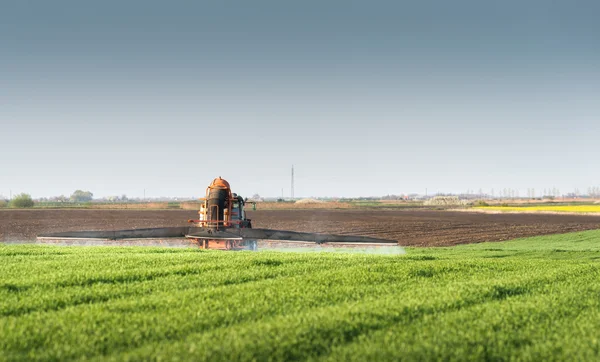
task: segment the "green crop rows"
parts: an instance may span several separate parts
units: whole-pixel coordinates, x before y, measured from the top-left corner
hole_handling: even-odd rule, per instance
[[[318,360],[508,360],[599,360],[600,352],[600,230],[503,242],[434,249],[408,249],[406,255],[373,255],[334,253],[224,252],[183,249],[92,247],[64,247],[29,245],[0,245],[0,360],[63,360],[80,359],[113,360]]]

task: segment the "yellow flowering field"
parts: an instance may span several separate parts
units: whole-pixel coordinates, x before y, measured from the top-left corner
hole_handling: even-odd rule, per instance
[[[587,213],[600,213],[600,205],[537,205],[533,206],[489,206],[475,207],[479,209],[513,212],[513,211],[520,212],[535,212],[539,211],[548,212],[564,212]]]

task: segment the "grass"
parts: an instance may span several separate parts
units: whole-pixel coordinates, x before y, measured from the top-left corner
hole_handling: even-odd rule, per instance
[[[384,255],[332,253],[230,252],[132,247],[63,247],[36,245],[0,245],[0,360],[63,360],[80,359],[103,360],[358,360],[597,360],[600,356],[600,297],[600,230],[447,248],[410,248],[405,255]]]
[[[478,209],[499,211],[512,212],[559,212],[582,213],[600,213],[600,205],[586,204],[588,205],[545,205],[523,206],[490,206],[474,207]]]

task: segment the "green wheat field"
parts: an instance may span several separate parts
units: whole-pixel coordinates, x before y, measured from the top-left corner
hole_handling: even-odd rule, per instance
[[[600,360],[600,230],[567,234],[445,248],[407,248],[405,254],[378,255],[334,252],[229,252],[143,247],[67,247],[36,245],[0,245],[0,360],[204,360],[208,361],[255,360],[359,360]]]

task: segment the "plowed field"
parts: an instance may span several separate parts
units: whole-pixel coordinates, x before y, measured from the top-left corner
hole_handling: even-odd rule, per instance
[[[502,241],[521,237],[552,234],[595,229],[600,229],[600,217],[587,215],[509,214],[483,214],[443,211],[419,210],[258,210],[248,213],[255,228],[283,229],[297,231],[363,235],[396,240],[402,245],[411,246],[443,246],[490,241]],[[100,230],[178,226],[186,225],[186,220],[198,217],[196,212],[187,210],[0,210],[0,241],[26,241],[33,240],[37,234],[51,232],[85,230]]]

